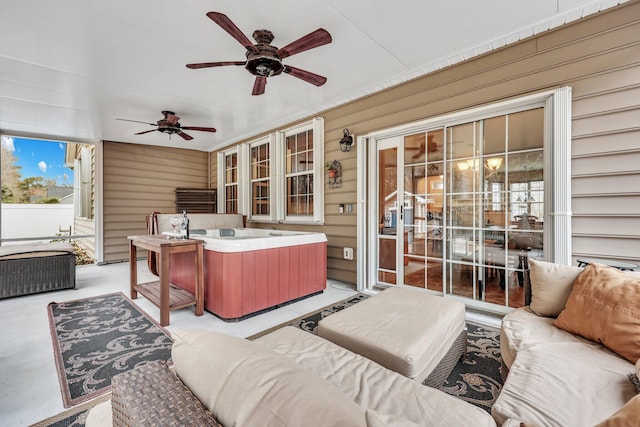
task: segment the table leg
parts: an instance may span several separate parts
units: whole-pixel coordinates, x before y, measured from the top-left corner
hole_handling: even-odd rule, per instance
[[[201,244],[196,245],[196,249],[195,258],[196,256],[195,265],[196,269],[195,270],[195,291],[196,305],[195,312],[196,316],[201,316],[204,312],[204,296],[203,263],[203,245]]]
[[[136,247],[131,239],[129,242],[130,274],[130,295],[131,299],[137,299],[137,292],[135,289],[135,285],[137,285],[137,264]]]
[[[169,312],[170,308],[169,291],[169,254],[164,248],[160,248],[160,272],[159,276],[160,282],[160,326],[169,326]]]

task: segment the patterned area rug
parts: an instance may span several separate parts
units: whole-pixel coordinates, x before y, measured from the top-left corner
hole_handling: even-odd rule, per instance
[[[458,362],[445,382],[439,389],[447,393],[477,406],[489,412],[499,393],[502,386],[502,380],[500,372],[501,361],[499,337],[499,329],[467,322],[468,336],[467,354]],[[317,333],[317,324],[323,318],[368,298],[364,293],[358,295],[295,320],[290,324],[311,333]],[[270,332],[266,331],[258,335]]]
[[[170,361],[172,341],[168,332],[161,327],[122,293],[116,293],[61,303],[50,302],[48,309],[56,366],[60,382],[64,406],[68,407],[84,402],[109,391],[112,377],[117,374],[134,368],[139,365],[156,360]]]

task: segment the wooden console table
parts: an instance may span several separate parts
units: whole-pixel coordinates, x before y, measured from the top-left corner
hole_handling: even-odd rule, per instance
[[[203,253],[203,241],[195,239],[173,239],[163,235],[140,235],[138,236],[128,236],[130,257],[130,293],[132,299],[137,299],[137,293],[141,294],[154,304],[160,308],[160,326],[169,326],[169,311],[195,305],[195,316],[201,316],[204,311]],[[194,251],[195,285],[195,295],[169,283],[170,261],[170,254]],[[159,272],[159,280],[140,284],[137,283],[137,256],[136,251],[137,247],[155,252],[159,254],[158,268]]]

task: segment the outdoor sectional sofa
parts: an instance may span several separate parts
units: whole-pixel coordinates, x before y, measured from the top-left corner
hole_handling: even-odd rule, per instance
[[[112,399],[93,408],[87,418],[86,427],[133,425],[170,425],[171,420],[181,419],[181,424],[259,427],[280,426],[407,426],[457,427],[462,426],[495,427],[495,422],[488,413],[479,408],[431,387],[425,386],[320,337],[293,327],[284,327],[251,341],[209,331],[186,331],[173,333],[175,340],[172,352],[175,374],[159,361],[114,377],[112,385]]]
[[[75,288],[76,266],[74,247],[70,243],[60,242],[53,243],[12,245],[0,247],[0,299],[34,294],[44,292]]]
[[[527,426],[543,427],[562,426],[640,426],[640,396],[633,382],[640,364],[640,275],[597,264],[582,268],[530,260],[530,279],[525,290],[527,306],[510,312],[502,320],[500,345],[505,382],[500,394],[492,407],[492,414],[499,425],[518,426],[522,421]]]

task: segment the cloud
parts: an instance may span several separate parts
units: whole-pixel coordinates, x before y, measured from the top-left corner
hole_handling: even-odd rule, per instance
[[[38,162],[38,167],[42,172],[46,172],[47,170],[47,163],[45,161],[42,161]]]
[[[11,152],[14,152],[15,150],[13,137],[3,136],[0,139],[1,144],[2,148],[7,150]]]

